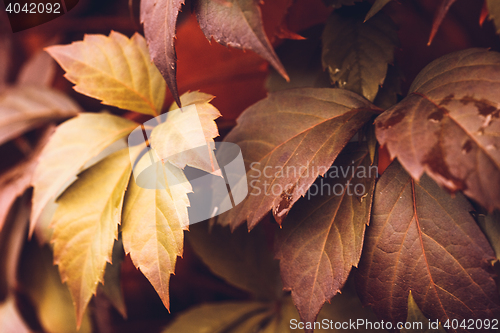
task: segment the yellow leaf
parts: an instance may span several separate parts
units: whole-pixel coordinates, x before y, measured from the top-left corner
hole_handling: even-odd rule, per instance
[[[84,113],[66,122],[59,126],[50,141],[44,149],[38,165],[35,171],[32,182],[34,189],[30,231],[32,233],[36,222],[46,204],[57,195],[63,186],[83,168],[86,163],[116,141],[130,133],[137,125],[136,123],[113,115]]]
[[[187,209],[190,201],[186,193],[191,192],[191,186],[182,171],[168,162],[164,164],[156,159],[145,174],[160,185],[150,189],[137,186],[135,179],[132,177],[126,194],[123,214],[122,235],[125,252],[129,253],[134,265],[140,269],[156,290],[166,307],[169,308],[169,282],[170,274],[174,272],[176,259],[183,252],[183,230],[187,230],[189,223]],[[145,154],[134,168],[141,170],[146,169],[150,164],[150,154]]]
[[[75,305],[78,325],[80,324],[87,305],[97,288],[98,282],[102,282],[107,261],[110,263],[114,240],[117,239],[118,225],[121,220],[121,215],[124,193],[130,177],[131,169],[129,149],[123,149],[106,158],[79,175],[77,180],[64,192],[57,202],[59,204],[52,225],[54,231],[52,238],[55,262],[59,267],[62,280],[67,283]],[[142,147],[136,146],[130,153],[136,156],[139,154]]]
[[[109,37],[102,35],[86,35],[83,41],[75,42],[69,45],[47,47],[47,52],[61,65],[66,72],[66,78],[76,85],[74,89],[81,93],[100,100],[105,104],[150,115],[160,115],[164,101],[166,88],[165,81],[156,67],[151,63],[149,53],[145,39],[137,33],[130,39],[119,33],[112,31]]]
[[[154,128],[151,135],[151,145],[158,155],[160,159],[167,160],[174,165],[182,169],[187,165],[203,170],[210,173],[220,171],[213,153],[214,145],[214,138],[219,135],[217,126],[214,120],[221,116],[220,112],[209,102],[214,98],[211,95],[198,92],[190,92],[181,96],[182,109],[177,109],[177,105],[174,103],[166,115],[166,120]]]

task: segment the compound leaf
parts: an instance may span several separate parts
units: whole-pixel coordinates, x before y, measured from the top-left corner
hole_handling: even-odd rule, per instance
[[[272,209],[275,217],[280,224],[291,207],[307,190],[319,175],[323,175],[349,140],[379,110],[368,101],[354,93],[341,89],[317,88],[303,88],[272,93],[265,99],[248,108],[238,119],[238,124],[227,136],[225,140],[240,145],[245,163],[249,185],[249,195],[243,202],[233,209],[219,216],[218,222],[224,225],[231,224],[233,230],[247,219],[250,230]]]
[[[30,225],[30,233],[34,231],[34,226],[46,204],[59,193],[62,188],[68,181],[82,170],[86,163],[116,141],[127,135],[137,126],[135,122],[119,117],[104,113],[100,114],[84,113],[60,125],[43,151],[33,177],[32,184],[34,188],[33,203]]]
[[[246,50],[251,50],[257,53],[265,59],[288,81],[288,77],[285,70],[265,33],[258,1],[252,0],[229,0],[225,1],[199,0],[196,6],[197,18],[201,28],[208,39],[214,38],[220,44]]]
[[[58,265],[62,281],[67,283],[75,305],[77,316],[77,322],[79,327],[88,303],[96,290],[99,282],[103,283],[103,278],[106,265],[111,259],[114,242],[118,235],[118,225],[121,221],[121,214],[124,194],[131,172],[131,160],[128,147],[109,156],[80,174],[77,179],[61,196],[57,201],[58,205],[52,224],[53,229],[52,242],[54,246],[54,262]],[[134,147],[130,154],[138,155],[141,147]]]
[[[407,300],[410,289],[415,300],[420,306],[424,314],[434,321],[437,319],[443,323],[448,319],[452,320],[496,318],[500,316],[500,301],[489,261],[495,255],[470,213],[473,209],[463,195],[456,194],[454,198],[442,189],[427,176],[423,176],[419,183],[412,179],[399,163],[393,162],[385,171],[376,186],[373,207],[372,218],[367,229],[363,254],[359,266],[359,275],[357,281],[357,290],[364,301],[365,305],[372,305],[374,310],[380,318],[394,322],[406,320]]]
[[[278,232],[276,244],[276,258],[280,260],[281,274],[285,289],[290,290],[303,322],[313,322],[324,304],[337,294],[343,286],[353,266],[357,266],[362,250],[365,227],[369,223],[373,191],[377,174],[376,167],[370,168],[371,162],[369,151],[366,145],[358,147],[353,144],[346,147],[349,152],[341,153],[327,173],[310,188],[307,194],[307,200],[299,201],[294,207],[282,230]]]
[[[124,109],[151,115],[160,115],[165,97],[165,82],[157,68],[150,61],[149,53],[145,39],[137,33],[130,39],[119,33],[112,31],[109,36],[99,35],[85,35],[84,40],[67,45],[48,46],[47,51],[61,66],[66,72],[65,77],[75,85],[74,89],[81,93],[100,100],[105,104],[114,106]]]
[[[468,49],[445,56],[433,62],[423,69],[412,84],[409,95],[399,103],[388,110],[376,119],[376,133],[378,141],[388,149],[392,158],[396,157],[414,179],[419,179],[424,171],[440,185],[452,192],[461,191],[478,202],[490,211],[500,207],[500,113],[499,107],[500,99],[498,92],[500,88],[500,54],[482,49]]]
[[[380,87],[384,82],[388,68],[388,64],[393,62],[395,48],[399,42],[395,25],[388,16],[380,13],[364,24],[362,17],[343,17],[333,12],[327,22],[322,37],[323,48],[322,55],[323,68],[329,70],[331,81],[342,88],[353,91],[365,97],[372,102],[375,98]]]
[[[176,61],[176,54],[174,46],[174,40],[176,29],[176,25],[178,14],[184,0],[141,0],[140,20],[144,25],[144,33],[149,46],[151,59],[157,67],[164,78],[177,104],[181,105],[177,86],[176,75],[177,64]]]

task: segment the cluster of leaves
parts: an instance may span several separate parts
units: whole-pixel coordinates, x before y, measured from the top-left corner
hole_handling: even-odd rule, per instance
[[[271,75],[267,83],[269,95],[245,110],[224,140],[241,146],[248,178],[253,181],[248,197],[238,206],[206,224],[191,226],[187,236],[194,251],[217,276],[255,296],[252,300],[201,305],[177,317],[164,332],[289,332],[291,320],[307,322],[324,319],[342,322],[354,318],[395,322],[437,321],[500,318],[500,297],[493,265],[499,257],[500,170],[500,54],[486,49],[467,49],[439,58],[422,70],[412,84],[406,97],[399,101],[401,76],[393,55],[399,44],[396,24],[381,9],[391,0],[377,0],[367,11],[361,0],[327,0],[329,18],[315,33],[321,45],[311,45],[308,61],[280,62],[270,40],[277,35],[295,39],[303,38],[287,28],[284,18],[293,1],[279,1],[274,25],[266,28],[258,2],[251,0],[198,0],[193,3],[199,25],[206,37],[228,46],[257,52],[275,68],[282,78]],[[5,212],[30,184],[34,187],[29,232],[51,240],[54,261],[76,307],[76,326],[89,327],[85,311],[100,283],[123,315],[125,307],[119,286],[120,261],[124,251],[154,287],[166,308],[170,308],[169,281],[184,246],[184,231],[188,231],[189,183],[183,171],[186,165],[211,172],[211,166],[199,165],[195,159],[162,161],[156,173],[165,181],[183,185],[174,188],[146,189],[135,184],[131,161],[140,169],[147,165],[146,143],[127,149],[125,139],[140,123],[105,112],[84,114],[72,101],[39,83],[36,88],[26,87],[30,69],[20,75],[23,85],[10,88],[0,102],[0,114],[13,115],[23,113],[21,122],[8,118],[0,135],[0,143],[47,122],[76,116],[57,127],[48,144],[42,139],[24,163],[0,182]],[[131,39],[115,31],[108,35],[86,35],[83,41],[47,48],[47,52],[61,65],[76,91],[116,107],[155,118],[164,111],[167,85],[176,101],[169,109],[196,104],[208,145],[219,135],[215,120],[221,113],[210,103],[213,96],[198,92],[178,93],[174,41],[178,13],[184,0],[141,0],[141,17],[146,37],[135,34]],[[164,150],[164,155],[198,146],[183,135],[190,131],[190,119],[182,114],[174,121],[170,118],[151,129],[150,141]],[[379,164],[380,143],[394,160],[381,176],[349,172],[331,177],[326,173],[331,167],[369,170]],[[312,194],[312,188],[362,185],[364,193]],[[431,43],[453,0],[445,0],[439,4],[430,36]],[[24,235],[17,221],[7,225],[13,244]],[[294,56],[311,39],[282,46]],[[490,17],[497,19],[496,2],[487,0]],[[12,301],[0,313],[5,316],[12,314]],[[50,260],[50,251],[40,255],[40,262]],[[53,271],[39,285],[52,283]],[[12,266],[19,253],[4,262]],[[8,216],[0,216],[0,228]],[[29,217],[18,214],[26,224]],[[12,286],[13,277],[5,285]]]

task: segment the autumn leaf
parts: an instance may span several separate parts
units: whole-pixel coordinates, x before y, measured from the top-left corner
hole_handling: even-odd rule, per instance
[[[396,27],[389,17],[380,13],[364,24],[362,17],[346,17],[333,13],[327,21],[322,37],[323,50],[322,57],[323,68],[328,69],[331,80],[341,88],[353,91],[373,101],[386,76],[388,65],[393,62],[395,48],[399,44]]]
[[[288,81],[288,77],[286,72],[276,54],[265,33],[261,13],[258,2],[251,0],[227,0],[225,4],[218,1],[206,0],[198,0],[196,6],[197,18],[201,28],[208,40],[212,38],[220,44],[237,48],[254,51],[265,59]]]
[[[366,16],[364,20],[365,22],[367,21],[378,13],[385,5],[391,1],[392,0],[376,0],[373,4]]]
[[[54,231],[51,241],[54,245],[54,262],[58,265],[62,281],[66,283],[72,295],[77,315],[77,325],[80,326],[83,315],[92,295],[96,293],[98,283],[103,281],[106,264],[111,261],[113,245],[118,236],[118,226],[121,221],[121,213],[124,195],[131,173],[131,158],[138,155],[143,147],[139,146],[130,151],[127,147],[107,157],[100,162],[81,173],[78,178],[61,196],[57,201],[58,205],[52,224]]]
[[[441,0],[441,3],[436,11],[431,31],[429,39],[427,45],[431,45],[435,35],[437,32],[442,22],[448,11],[451,6],[456,0]]]
[[[40,86],[19,86],[3,90],[0,96],[0,145],[12,139],[23,133],[51,122],[62,120],[75,116],[80,110],[76,103],[67,96],[56,90]]]
[[[496,29],[497,34],[499,34],[500,32],[500,4],[498,1],[494,0],[486,0],[486,4],[489,15],[488,15],[490,19],[494,22]]]
[[[378,110],[365,99],[347,90],[323,88],[303,88],[271,93],[269,97],[248,108],[238,119],[238,125],[226,136],[225,140],[240,145],[245,163],[249,185],[249,195],[243,202],[233,209],[219,216],[218,222],[223,225],[230,225],[234,229],[247,220],[250,230],[272,209],[276,219],[281,223],[291,207],[306,191],[319,175],[323,175],[349,140]]]
[[[141,0],[140,19],[144,26],[144,32],[150,51],[150,57],[161,73],[167,84],[177,104],[182,106],[178,91],[176,78],[177,62],[174,44],[174,38],[176,34],[176,26],[178,14],[185,0]]]
[[[413,298],[411,291],[408,296],[408,313],[407,318],[405,324],[410,323],[412,328],[405,328],[401,329],[401,333],[446,333],[446,332],[439,323],[438,329],[434,329],[430,327],[431,323],[423,314],[420,310],[418,306]]]
[[[324,304],[338,293],[343,286],[353,266],[357,266],[362,250],[365,227],[369,223],[373,191],[377,174],[376,167],[372,166],[369,151],[365,145],[358,147],[354,143],[346,147],[346,152],[340,154],[331,168],[325,174],[325,178],[320,178],[309,190],[306,197],[295,205],[283,226],[283,230],[277,233],[276,250],[276,258],[280,260],[281,276],[286,290],[291,290],[293,299],[303,322],[313,322]]]
[[[30,222],[30,233],[32,233],[35,225],[45,205],[60,192],[64,185],[79,173],[84,167],[86,163],[112,144],[130,133],[137,125],[136,123],[122,118],[104,113],[100,114],[83,113],[78,116],[64,123],[57,128],[55,133],[43,151],[33,177],[32,184],[34,188],[33,199],[33,205]]]
[[[500,83],[498,73],[500,73],[500,54],[482,49],[469,49],[442,57],[425,67],[412,84],[409,95],[402,101],[378,117],[376,121],[376,133],[378,141],[388,149],[392,158],[397,157],[403,166],[415,179],[419,179],[424,171],[440,185],[452,192],[460,191],[477,201],[490,211],[500,207],[500,124],[498,107]]]
[[[47,47],[47,51],[61,66],[66,72],[65,77],[70,81],[75,84],[74,89],[80,93],[101,100],[105,104],[114,106],[124,109],[156,116],[161,113],[165,95],[165,83],[159,71],[149,60],[149,53],[145,39],[137,33],[130,39],[119,33],[112,31],[108,37],[103,35],[85,35],[84,40],[67,45],[62,45]]]
[[[266,246],[266,230],[259,226],[255,228],[249,233],[247,229],[243,227],[238,228],[232,234],[229,228],[216,225],[209,229],[206,223],[198,223],[191,226],[187,237],[194,251],[210,269],[213,273],[221,277],[229,283],[237,287],[255,294],[261,299],[274,299],[281,295],[281,283],[279,277],[278,261],[274,260],[272,250]]]
[[[423,175],[419,183],[412,179],[399,163],[394,162],[385,171],[376,186],[371,223],[367,229],[364,250],[359,266],[359,275],[357,281],[357,290],[364,301],[365,305],[372,305],[375,312],[382,319],[394,322],[405,320],[407,312],[406,301],[410,290],[423,312],[429,319],[444,322],[448,319],[457,319],[460,323],[463,319],[496,318],[500,316],[499,298],[489,261],[494,254],[483,234],[470,214],[472,208],[463,195],[457,194],[453,198],[428,177]]]
[[[177,167],[183,169],[188,165],[210,173],[215,172],[219,170],[215,157],[212,151],[214,147],[214,138],[219,135],[215,119],[221,116],[220,112],[209,102],[215,97],[208,94],[197,92],[191,92],[181,95],[182,109],[177,109],[177,105],[172,105],[169,112],[165,114],[165,121],[154,128],[150,137],[151,146],[163,161],[168,161]],[[206,149],[202,148],[206,145]]]
[[[132,177],[126,194],[123,213],[122,235],[125,252],[129,253],[134,264],[146,277],[154,287],[167,309],[169,309],[169,282],[170,276],[174,271],[177,256],[183,255],[183,231],[188,229],[189,222],[187,208],[189,204],[187,193],[192,192],[191,187],[182,170],[167,162],[165,164],[156,160],[148,170],[149,176],[160,185],[154,189],[147,189],[137,185],[136,180]],[[150,165],[149,155],[145,154],[135,167],[139,170],[143,170]],[[168,185],[177,184],[174,189]]]

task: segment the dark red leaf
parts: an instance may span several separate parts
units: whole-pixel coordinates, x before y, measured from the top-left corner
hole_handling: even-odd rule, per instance
[[[351,143],[339,156],[328,172],[311,187],[306,197],[298,202],[293,208],[282,229],[277,233],[276,250],[276,258],[280,260],[281,276],[286,290],[291,290],[292,297],[303,322],[311,322],[315,320],[324,303],[337,294],[345,283],[353,266],[357,266],[362,250],[365,227],[369,223],[373,191],[377,174],[376,167],[372,166],[369,151],[366,145]]]
[[[260,8],[258,2],[254,0],[229,0],[223,4],[210,0],[198,0],[196,7],[196,11],[199,24],[206,37],[210,40],[212,38],[220,44],[246,50],[251,50],[259,54],[271,64],[287,81],[288,77],[284,68],[277,56],[264,30]]]
[[[372,219],[366,233],[365,245],[359,267],[359,275],[357,281],[358,290],[365,304],[371,305],[380,318],[394,322],[405,320],[407,312],[407,300],[410,289],[416,302],[426,316],[432,320],[439,319],[443,324],[448,319],[457,319],[460,324],[463,319],[491,319],[500,317],[500,302],[492,271],[490,260],[494,259],[493,251],[470,213],[473,209],[464,196],[457,194],[454,198],[436,185],[428,176],[423,176],[420,182],[414,181],[398,162],[393,162],[380,179],[376,187],[373,205]],[[467,332],[459,329],[458,332]]]

